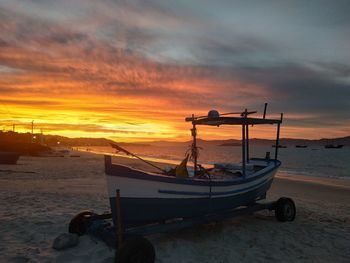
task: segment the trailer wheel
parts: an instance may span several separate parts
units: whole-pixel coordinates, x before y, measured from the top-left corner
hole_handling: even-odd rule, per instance
[[[128,239],[124,241],[116,256],[116,262],[121,263],[154,263],[155,259],[155,251],[154,247],[150,241],[143,237],[134,237]]]
[[[276,203],[275,211],[275,215],[278,221],[283,222],[289,221],[293,221],[295,219],[296,213],[296,207],[294,201],[290,198],[282,197],[281,199],[280,197]]]
[[[80,236],[85,234],[87,230],[87,223],[86,225],[87,218],[96,214],[90,211],[83,211],[74,216],[73,219],[70,221],[69,226],[69,233],[72,233],[77,234]]]

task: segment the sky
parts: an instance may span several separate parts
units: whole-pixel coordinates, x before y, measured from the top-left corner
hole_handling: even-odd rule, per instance
[[[186,140],[190,138],[190,124],[184,121],[185,117],[194,115],[206,115],[209,110],[215,109],[222,113],[245,110],[258,110],[257,116],[261,116],[265,102],[269,103],[267,116],[273,118],[284,112],[284,119],[281,137],[314,139],[346,136],[350,134],[350,1],[313,1],[285,1],[183,0],[173,1],[155,0],[107,1],[83,0],[25,0],[0,0],[0,126],[4,130],[10,130],[15,123],[17,131],[30,131],[30,122],[34,120],[36,133],[41,129],[47,134],[58,134],[71,137],[106,137],[117,141]],[[240,127],[200,127],[199,137],[205,139],[240,138]],[[268,138],[273,135],[276,129],[269,127],[254,127],[252,136]]]

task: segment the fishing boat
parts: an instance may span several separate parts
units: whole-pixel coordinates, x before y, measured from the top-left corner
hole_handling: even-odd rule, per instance
[[[269,152],[262,158],[250,158],[249,143],[249,127],[254,125],[271,124],[277,124],[276,145],[279,145],[279,136],[283,115],[278,119],[266,119],[266,103],[262,119],[249,116],[257,112],[250,112],[246,110],[238,116],[231,116],[238,113],[230,113],[220,114],[212,109],[207,116],[193,116],[185,119],[192,124],[192,133],[193,141],[189,153],[180,164],[172,169],[165,170],[153,163],[132,153],[116,144],[111,144],[116,150],[132,156],[146,163],[160,172],[153,172],[141,170],[119,164],[113,164],[111,155],[105,155],[105,169],[111,212],[100,214],[85,210],[73,217],[69,224],[69,232],[81,235],[88,234],[103,241],[110,247],[116,249],[116,262],[126,263],[133,262],[148,262],[153,263],[155,259],[155,249],[151,242],[143,236],[174,231],[223,220],[252,213],[263,210],[274,210],[277,220],[282,222],[293,221],[296,214],[296,208],[293,200],[283,196],[276,201],[265,202],[257,202],[266,198],[266,194],[281,163],[278,159],[278,146],[274,150],[274,158],[270,158]],[[210,167],[201,165],[198,158],[197,131],[197,126],[221,126],[224,125],[235,125],[241,127],[242,137],[241,143],[242,151],[242,161],[238,163],[217,163]],[[189,159],[193,164],[192,170],[187,165]]]
[[[278,148],[287,148],[287,146],[283,145],[278,145],[277,149]],[[276,148],[276,145],[272,145],[273,148]]]
[[[0,164],[16,164],[20,156],[19,154],[12,152],[6,152],[0,151]]]
[[[256,118],[249,116],[257,112],[239,112],[240,116],[231,116],[238,113],[230,113],[220,114],[213,109],[207,116],[197,117],[193,115],[185,119],[192,124],[192,134],[193,140],[190,158],[193,162],[193,176],[189,176],[185,170],[185,176],[180,174],[169,175],[165,172],[153,173],[139,170],[119,164],[113,164],[111,156],[105,156],[105,172],[107,176],[107,185],[113,218],[116,220],[116,189],[120,190],[120,199],[122,210],[122,221],[125,226],[155,222],[175,218],[187,218],[196,217],[208,214],[216,213],[241,206],[246,206],[264,198],[281,163],[278,159],[278,147],[275,148],[275,155],[273,159],[269,158],[269,154],[263,158],[251,158],[249,150],[249,127],[254,125],[273,124],[277,125],[276,145],[279,145],[279,133],[283,115],[278,119],[267,119],[264,114],[263,118]],[[242,133],[242,161],[238,163],[218,163],[208,168],[203,168],[198,159],[197,132],[197,126],[225,126],[227,125],[240,126]]]
[[[332,144],[328,144],[324,146],[326,149],[339,149],[343,148],[344,145],[339,144],[337,145]]]

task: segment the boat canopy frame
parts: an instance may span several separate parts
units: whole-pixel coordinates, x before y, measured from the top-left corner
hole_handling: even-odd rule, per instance
[[[280,127],[283,121],[283,113],[281,113],[279,119],[267,119],[266,116],[267,103],[265,103],[264,112],[262,118],[257,118],[247,117],[251,114],[256,113],[258,111],[250,112],[246,109],[240,113],[240,117],[228,117],[218,116],[214,117],[208,116],[203,116],[197,117],[193,114],[185,119],[186,122],[192,122],[192,127],[191,132],[193,139],[192,148],[194,168],[194,174],[197,174],[198,164],[197,130],[197,125],[217,126],[226,125],[237,125],[242,127],[242,173],[245,179],[246,173],[246,163],[249,163],[249,125],[262,125],[267,124],[272,125],[276,124],[277,126],[276,134],[275,153],[274,159],[277,160],[278,156],[278,152],[280,136]],[[220,115],[238,114],[236,113],[228,113],[226,114],[222,114]]]

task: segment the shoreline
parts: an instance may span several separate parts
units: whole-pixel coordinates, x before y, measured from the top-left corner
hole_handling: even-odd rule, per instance
[[[281,172],[277,172],[276,178],[292,181],[302,182],[306,183],[322,185],[327,186],[336,187],[345,189],[350,190],[350,180],[344,179],[319,177],[313,176],[309,176],[293,174],[293,175]]]

